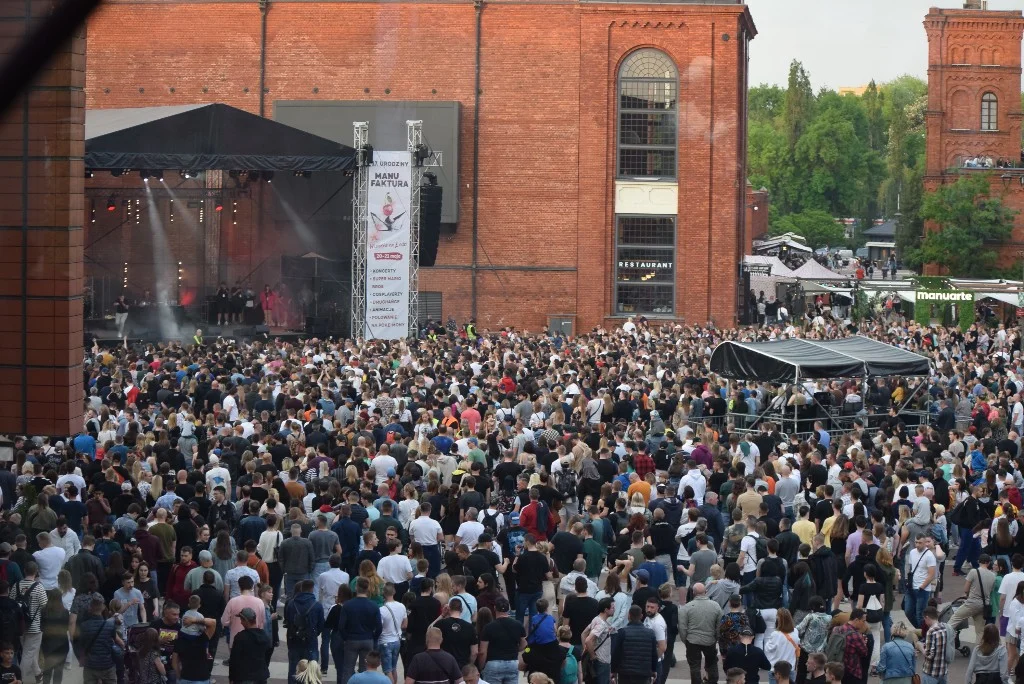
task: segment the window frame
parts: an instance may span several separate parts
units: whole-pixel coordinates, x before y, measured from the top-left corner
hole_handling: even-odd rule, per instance
[[[679,172],[679,112],[680,84],[679,69],[675,62],[665,51],[650,47],[642,47],[627,54],[617,69],[615,86],[616,108],[615,147],[616,145],[615,178],[622,180],[640,180],[660,182],[678,182]],[[673,140],[671,144],[634,144],[622,142],[624,115],[649,115],[659,113],[673,123]],[[656,86],[672,85],[671,108],[625,108],[622,101],[626,84]],[[671,176],[659,173],[649,174],[627,174],[623,169],[624,151],[659,153],[670,153],[672,157]],[[645,75],[626,75],[626,69],[632,66],[631,60],[637,59],[641,53],[653,53],[665,61],[666,65],[671,67],[673,74],[671,78],[658,77]],[[637,100],[635,93],[628,95]]]
[[[613,262],[613,316],[617,317],[642,315],[651,318],[675,319],[678,311],[678,258],[677,254],[678,242],[678,216],[670,215],[655,215],[628,213],[615,215]],[[662,251],[672,259],[672,276],[670,282],[654,280],[648,282],[620,281],[620,258],[622,250],[639,249]],[[621,311],[619,307],[619,287],[623,285],[653,288],[658,287],[672,287],[671,311],[660,312],[636,310],[632,311]],[[655,245],[638,243],[621,243],[622,221],[630,219],[665,220],[671,222],[672,244]]]
[[[982,95],[981,104],[981,113],[980,130],[988,132],[999,131],[998,110],[999,98],[993,91],[987,91]]]

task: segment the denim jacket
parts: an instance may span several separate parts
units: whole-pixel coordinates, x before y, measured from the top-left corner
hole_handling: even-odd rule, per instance
[[[914,648],[910,643],[901,638],[894,638],[893,640],[883,645],[881,649],[877,670],[880,677],[887,679],[910,677],[914,674],[916,665]]]

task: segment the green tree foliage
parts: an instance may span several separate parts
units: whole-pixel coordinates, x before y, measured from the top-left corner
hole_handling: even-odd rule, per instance
[[[956,183],[942,186],[924,196],[921,204],[920,218],[936,223],[937,229],[928,233],[922,240],[913,257],[917,263],[934,263],[946,269],[952,276],[977,277],[989,274],[994,266],[997,256],[994,245],[1009,238],[1012,230],[1015,212],[1005,207],[1001,199],[990,194],[990,180],[986,175],[974,174],[959,179]]]
[[[844,242],[844,228],[826,211],[811,209],[800,213],[783,216],[772,222],[769,231],[772,235],[779,235],[787,233],[792,233],[805,237],[808,246],[814,249],[822,247],[834,247],[841,246]]]
[[[870,83],[863,95],[841,95],[826,88],[815,94],[810,76],[799,61],[792,62],[785,89],[775,85],[759,85],[749,91],[748,174],[752,184],[769,188],[772,207],[778,218],[772,222],[774,231],[789,216],[821,211],[837,218],[856,218],[858,227],[867,228],[876,219],[898,217],[901,208],[920,202],[924,148],[924,116],[927,100],[926,84],[919,79],[905,75],[887,83]],[[900,221],[910,247],[916,246],[909,238],[917,217]],[[830,241],[830,246],[838,246],[843,240]]]

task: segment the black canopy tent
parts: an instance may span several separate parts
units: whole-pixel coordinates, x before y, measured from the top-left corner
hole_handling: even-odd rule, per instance
[[[183,170],[341,171],[354,167],[356,153],[352,148],[272,120],[220,103],[103,110],[87,110],[85,126],[85,166],[90,169]]]
[[[780,383],[796,383],[803,379],[836,378],[860,378],[898,375],[905,376],[924,376],[930,374],[930,364],[927,358],[906,350],[862,336],[826,341],[791,339],[773,342],[745,343],[726,341],[716,347],[710,361],[711,371],[722,377]]]

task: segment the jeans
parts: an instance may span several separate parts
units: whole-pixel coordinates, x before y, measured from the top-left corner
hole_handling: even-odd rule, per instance
[[[293,596],[293,591],[296,583],[310,578],[310,574],[300,574],[288,573],[284,575],[284,592],[285,600],[290,600]]]
[[[346,684],[356,669],[357,661],[358,661],[358,671],[364,671],[366,667],[365,663],[366,655],[374,648],[374,644],[372,640],[348,640],[344,642],[343,661],[339,669],[339,680],[340,684]]]
[[[690,682],[702,682],[703,678],[701,673],[702,657],[704,661],[704,667],[708,673],[706,681],[710,684],[717,684],[718,680],[717,645],[701,645],[685,642],[686,650],[686,658],[690,671]]]
[[[884,642],[890,642],[891,638],[892,618],[890,612],[886,611],[883,615],[882,622],[883,634]]]
[[[947,676],[943,676],[938,678],[930,676],[926,674],[921,674],[922,684],[947,684]]]
[[[524,619],[527,614],[531,617],[537,614],[536,605],[536,601],[543,597],[543,592],[528,593],[528,594],[520,592],[517,596],[516,601],[516,618],[521,621],[525,621]],[[494,684],[490,680],[486,680],[490,684]]]
[[[960,534],[961,542],[957,552],[954,564],[954,571],[961,572],[965,561],[975,568],[978,568],[978,559],[980,555],[980,540],[974,536],[971,529],[966,527],[960,527]]]
[[[436,544],[432,545],[422,545],[423,553],[429,564],[427,575],[430,578],[436,578],[441,569],[441,554],[439,545]],[[485,680],[492,684],[489,680]]]
[[[317,561],[314,565],[311,578],[315,583],[319,576],[326,572],[330,569],[329,561]]]
[[[300,660],[319,660],[319,655],[316,640],[309,644],[288,644],[288,682],[293,681],[297,665]],[[263,654],[258,654],[261,659]]]
[[[912,625],[916,628],[920,628],[923,623],[923,613],[926,607],[932,592],[928,590],[918,589],[909,589],[904,599],[905,609],[906,614]]]
[[[741,586],[744,586],[754,581],[756,577],[756,570],[751,572],[741,574]],[[753,598],[753,593],[749,593],[744,595],[743,596],[744,606],[748,608],[751,606]]]
[[[391,642],[379,642],[378,647],[381,657],[381,670],[386,674],[396,671],[399,659],[399,655],[401,644],[400,640]]]
[[[497,661],[499,660],[488,660],[485,666],[482,674],[482,679],[490,684],[518,684],[519,674],[517,660]],[[610,665],[605,664],[605,667],[610,676]],[[599,661],[595,661],[595,665]]]
[[[610,684],[610,663],[605,663],[595,658],[592,662],[593,663],[595,678],[595,684]],[[492,680],[484,680],[489,682]]]

